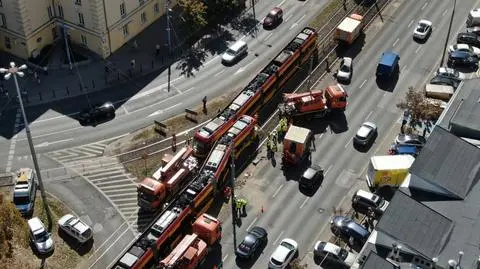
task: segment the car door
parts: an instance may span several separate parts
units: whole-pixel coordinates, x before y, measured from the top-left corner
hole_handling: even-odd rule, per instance
[[[285,261],[284,267],[285,267],[289,264],[292,259],[294,254],[294,250],[290,250]]]

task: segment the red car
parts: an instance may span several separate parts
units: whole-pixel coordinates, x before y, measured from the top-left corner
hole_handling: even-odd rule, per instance
[[[263,24],[264,28],[273,28],[277,26],[282,22],[283,18],[283,11],[281,8],[277,7],[274,7],[265,18],[263,21]]]

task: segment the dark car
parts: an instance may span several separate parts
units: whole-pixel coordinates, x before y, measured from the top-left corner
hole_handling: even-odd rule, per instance
[[[359,129],[353,139],[353,143],[356,145],[361,146],[365,146],[372,143],[377,135],[377,128],[375,124],[371,122],[364,122]]]
[[[445,85],[450,86],[456,89],[458,86],[461,80],[456,79],[451,77],[439,76],[437,75],[431,79],[430,84],[441,85]]]
[[[370,234],[367,229],[363,226],[357,223],[351,219],[343,216],[334,216],[330,222],[331,226],[331,230],[334,235],[340,238],[351,245],[360,247],[365,244]]]
[[[283,18],[283,10],[277,6],[270,11],[263,21],[263,24],[264,28],[273,28],[277,26],[282,22]]]
[[[300,179],[299,185],[303,188],[313,188],[319,181],[323,180],[323,172],[324,174],[323,168],[317,165],[313,164],[305,171]]]
[[[395,143],[398,145],[410,145],[415,146],[419,148],[421,148],[425,145],[426,141],[426,140],[423,136],[411,134],[398,134],[396,138],[395,139]]]
[[[235,251],[236,256],[243,259],[250,259],[261,247],[266,245],[267,241],[267,232],[262,227],[255,226],[249,231],[243,240],[238,246]]]
[[[467,44],[478,47],[479,45],[480,47],[480,36],[474,33],[470,33],[466,32],[468,33],[459,33],[457,36],[457,43],[460,44]]]
[[[384,212],[389,204],[385,199],[377,195],[367,191],[362,190],[358,190],[352,197],[352,208],[357,212],[366,215],[369,213],[369,207],[372,211],[377,218],[381,216]]]
[[[91,125],[95,126],[99,123],[101,123],[112,119],[115,118],[115,109],[114,105],[110,102],[107,102],[101,105],[95,105],[88,109],[86,109],[79,113],[78,119],[81,125]]]
[[[474,67],[478,65],[478,57],[474,54],[470,52],[466,51],[455,51],[451,53],[450,52],[448,60],[448,64],[453,67],[459,66],[463,66]]]

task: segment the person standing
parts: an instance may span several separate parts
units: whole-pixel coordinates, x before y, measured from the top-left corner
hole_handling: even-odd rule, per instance
[[[249,202],[245,199],[241,199],[242,201],[242,211],[243,215],[244,215],[248,214],[246,212],[246,207],[248,203]]]

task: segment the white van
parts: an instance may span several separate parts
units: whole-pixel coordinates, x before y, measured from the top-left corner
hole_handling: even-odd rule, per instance
[[[467,25],[467,27],[479,26],[480,24],[480,10],[478,7],[477,9],[473,9],[469,12],[466,23]]]
[[[247,43],[241,40],[240,40],[238,41],[237,41],[233,44],[226,50],[222,56],[222,62],[225,63],[230,64],[236,62],[242,56],[246,54],[248,49]]]

